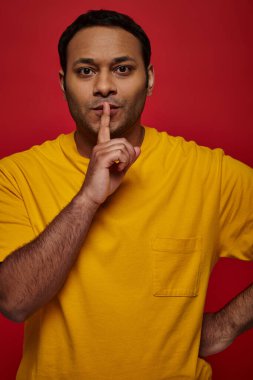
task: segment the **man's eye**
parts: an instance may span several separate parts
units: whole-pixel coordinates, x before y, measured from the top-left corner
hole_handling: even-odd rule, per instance
[[[82,67],[78,69],[77,72],[79,75],[84,76],[89,76],[93,74],[95,72],[90,68],[86,67]]]
[[[131,71],[132,70],[131,67],[122,65],[123,66],[120,66],[116,67],[114,71],[119,74],[129,74]]]

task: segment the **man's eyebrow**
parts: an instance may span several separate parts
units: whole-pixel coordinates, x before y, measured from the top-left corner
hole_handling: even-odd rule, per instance
[[[74,60],[73,66],[75,66],[75,65],[80,63],[87,64],[93,64],[95,63],[94,59],[90,58],[81,58],[77,59],[75,62]]]
[[[92,58],[80,58],[75,61],[74,60],[73,66],[77,65],[78,64],[96,64],[96,61]],[[119,56],[121,57],[117,57],[112,60],[113,63],[121,63],[127,61],[131,61],[136,62],[135,59],[129,56]]]
[[[117,57],[113,59],[113,62],[116,63],[120,63],[126,61],[131,61],[136,62],[135,59],[129,56],[120,56],[122,57]]]

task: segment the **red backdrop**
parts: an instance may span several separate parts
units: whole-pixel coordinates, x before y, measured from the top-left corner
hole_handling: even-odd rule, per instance
[[[58,69],[57,44],[59,36],[65,27],[78,15],[90,9],[108,8],[127,13],[133,17],[144,27],[151,39],[153,50],[153,61],[156,71],[156,86],[153,97],[148,100],[143,119],[144,123],[175,135],[180,135],[211,147],[223,147],[225,152],[253,166],[252,148],[253,128],[253,73],[253,3],[249,0],[217,0],[137,1],[59,0],[49,1],[13,0],[9,2],[2,0],[0,5],[1,51],[0,69],[1,77],[1,106],[0,155],[3,156],[24,149],[65,132],[72,130],[74,126],[58,86]],[[235,261],[226,259],[219,262],[215,268],[211,278],[206,307],[210,310],[216,310],[252,281],[253,264]],[[214,372],[213,379],[248,380],[253,378],[252,355],[253,330],[240,336],[233,345],[224,352],[209,358]],[[0,316],[0,378],[4,380],[13,380],[21,355],[23,326],[12,323]]]

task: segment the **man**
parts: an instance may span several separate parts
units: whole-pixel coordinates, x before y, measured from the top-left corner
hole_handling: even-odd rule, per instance
[[[223,350],[243,331],[252,326],[253,314],[253,286],[247,289],[219,312],[205,316],[201,338],[201,330],[206,291],[211,270],[220,256],[231,256],[243,259],[252,259],[252,229],[253,177],[251,169],[217,150],[213,151],[143,126],[140,120],[146,97],[151,94],[154,82],[153,68],[150,62],[150,43],[144,31],[127,16],[111,11],[92,11],[79,17],[62,35],[59,44],[61,67],[60,76],[61,86],[76,126],[76,133],[60,136],[55,140],[3,159],[0,166],[0,238],[2,263],[0,267],[0,311],[16,322],[26,321],[24,351],[17,379],[89,379],[153,380],[166,379],[211,379],[211,370],[208,364],[199,357]]]

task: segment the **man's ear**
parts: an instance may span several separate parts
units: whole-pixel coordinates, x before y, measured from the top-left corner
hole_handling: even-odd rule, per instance
[[[63,93],[65,99],[66,99],[65,84],[65,75],[62,69],[59,72],[59,74],[60,86]]]
[[[148,67],[147,71],[148,75],[148,81],[147,92],[147,96],[151,96],[152,94],[153,89],[154,85],[154,68],[152,64],[151,63]]]

